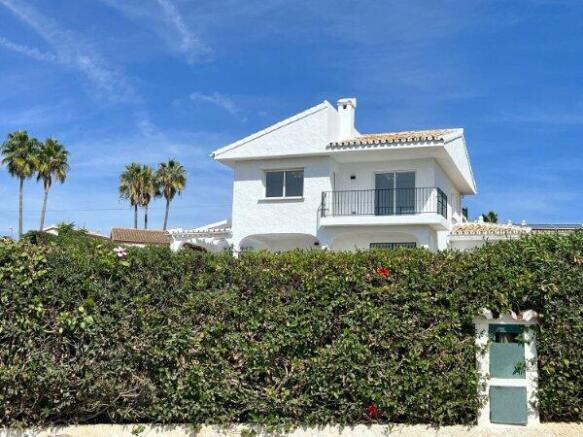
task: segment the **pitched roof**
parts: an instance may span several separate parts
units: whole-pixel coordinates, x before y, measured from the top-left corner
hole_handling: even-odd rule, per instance
[[[332,108],[332,106],[326,99],[323,102],[294,115],[254,133],[232,143],[222,147],[210,153],[210,158],[217,159],[221,155],[232,150],[240,147],[256,139],[264,136],[272,132],[327,108]]]
[[[84,232],[85,236],[95,239],[104,239],[108,240],[111,239],[107,236],[102,234],[97,231],[91,231],[81,227],[77,227],[73,229],[76,231],[80,231]],[[51,233],[58,236],[59,225],[51,225],[43,228],[43,232]]]
[[[520,235],[530,233],[530,228],[516,225],[478,222],[457,223],[452,229],[450,235],[496,235],[500,236],[513,235]]]
[[[368,134],[364,134],[360,136],[340,141],[331,142],[328,149],[350,146],[372,145],[379,144],[405,143],[418,142],[443,142],[458,131],[458,129],[433,129],[431,130],[403,131],[399,132],[391,132]]]
[[[190,236],[219,235],[231,235],[231,219],[227,219],[221,221],[208,224],[197,228],[189,229],[181,229],[183,228],[171,229],[169,231],[170,235],[180,237]]]
[[[146,230],[126,228],[112,228],[111,235],[111,241],[132,244],[155,245],[170,245],[170,236],[167,231],[157,230]]]

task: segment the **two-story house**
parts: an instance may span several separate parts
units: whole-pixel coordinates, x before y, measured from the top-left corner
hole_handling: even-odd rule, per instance
[[[185,242],[212,249],[232,247],[235,253],[245,250],[263,249],[281,251],[295,248],[341,250],[367,249],[373,247],[425,247],[433,251],[448,248],[448,236],[453,226],[463,221],[462,196],[476,194],[476,186],[466,146],[463,128],[362,134],[355,127],[356,98],[338,99],[337,108],[326,101],[213,152],[210,157],[234,169],[232,220],[197,229],[171,231],[176,249]]]

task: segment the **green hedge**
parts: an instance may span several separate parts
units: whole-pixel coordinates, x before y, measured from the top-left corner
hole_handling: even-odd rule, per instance
[[[389,422],[447,424],[473,424],[480,404],[472,319],[483,306],[499,311],[533,309],[542,314],[538,343],[540,378],[540,409],[543,421],[581,421],[583,417],[583,232],[565,236],[536,236],[496,244],[468,253],[447,252],[435,254],[422,250],[375,251],[356,253],[295,252],[282,254],[245,254],[241,259],[186,251],[174,255],[165,249],[132,249],[127,259],[118,259],[111,246],[90,242],[0,243],[0,425],[11,425],[112,422],[119,423],[152,422],[224,423],[242,422],[281,426],[303,424]]]

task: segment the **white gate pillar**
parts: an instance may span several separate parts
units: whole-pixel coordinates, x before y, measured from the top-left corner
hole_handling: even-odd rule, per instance
[[[518,315],[513,313],[494,318],[491,311],[484,310],[480,317],[474,319],[476,330],[476,344],[479,349],[477,356],[478,370],[484,384],[480,384],[480,395],[485,396],[486,401],[479,414],[478,426],[495,424],[532,426],[540,423],[538,411],[536,407],[538,383],[536,340],[534,330],[528,329],[538,323],[538,315],[532,310],[522,312]]]

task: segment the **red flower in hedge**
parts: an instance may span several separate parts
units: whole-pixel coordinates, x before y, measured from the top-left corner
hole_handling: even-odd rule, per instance
[[[385,267],[384,267],[381,266],[376,269],[377,274],[385,278],[389,277],[391,274],[392,273],[391,270]]]
[[[379,413],[379,408],[374,404],[372,404],[367,407],[367,412],[369,416],[371,419],[375,419],[378,417]]]

